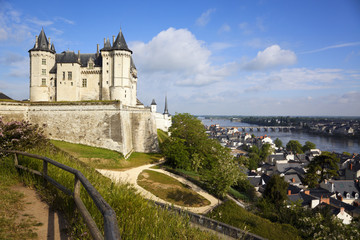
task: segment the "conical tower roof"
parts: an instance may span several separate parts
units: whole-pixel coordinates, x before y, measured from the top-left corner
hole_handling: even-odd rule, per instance
[[[37,39],[37,44],[36,41],[33,48],[28,51],[46,51],[50,52],[55,53],[55,48],[52,44],[50,47],[50,44],[43,29],[43,27]]]
[[[132,53],[132,52],[128,47],[123,34],[122,33],[121,29],[113,45],[112,49],[115,50],[123,50],[128,51]]]
[[[151,105],[157,105],[155,101],[155,99],[153,99]]]

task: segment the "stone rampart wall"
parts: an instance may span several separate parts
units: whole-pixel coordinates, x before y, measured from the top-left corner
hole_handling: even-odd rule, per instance
[[[154,152],[158,150],[158,144],[155,119],[147,108],[125,108],[118,102],[98,103],[100,102],[90,103],[45,103],[20,103],[0,102],[0,115],[6,121],[23,119],[43,127],[46,135],[51,139],[83,144],[110,149],[123,153],[127,157],[132,151],[141,152]]]

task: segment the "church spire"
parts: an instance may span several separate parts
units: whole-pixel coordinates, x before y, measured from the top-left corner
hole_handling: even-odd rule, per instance
[[[169,114],[167,104],[167,96],[165,96],[165,103],[164,114]]]

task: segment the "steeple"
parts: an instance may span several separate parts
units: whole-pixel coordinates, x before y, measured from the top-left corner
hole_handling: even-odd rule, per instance
[[[122,33],[121,29],[113,45],[112,49],[115,50],[124,50],[132,53],[132,52],[128,47],[123,34]]]
[[[167,104],[167,96],[165,96],[165,103],[164,114],[169,114]]]
[[[45,34],[43,27],[39,35],[36,39],[36,41],[33,48],[28,51],[46,51],[50,52],[55,53],[55,48],[53,44],[50,44],[50,42],[47,38]]]

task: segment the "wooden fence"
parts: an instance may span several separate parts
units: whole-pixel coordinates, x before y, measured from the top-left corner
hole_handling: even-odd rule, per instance
[[[80,171],[60,163],[48,158],[38,155],[17,151],[5,151],[14,154],[14,159],[15,167],[21,169],[31,172],[34,174],[41,176],[56,187],[66,194],[73,197],[74,201],[84,220],[88,227],[93,239],[98,240],[98,239],[115,240],[121,239],[119,231],[115,212],[110,206],[103,198],[100,194],[84,176]],[[81,183],[103,216],[104,220],[104,237],[101,233],[97,226],[80,197],[80,191]],[[49,163],[57,167],[74,175],[74,192],[68,189],[49,176],[47,172]],[[19,165],[17,155],[21,155],[44,161],[43,162],[43,171],[41,172]]]

